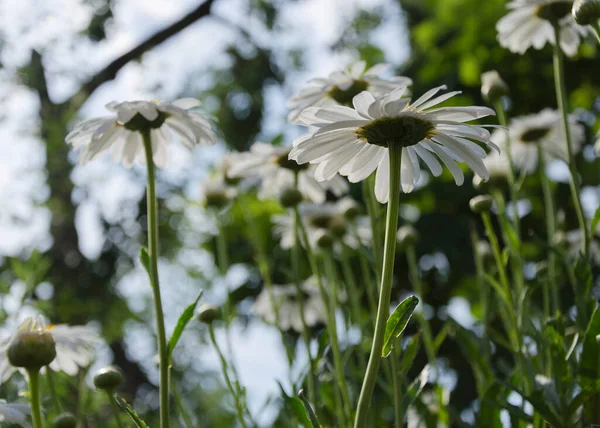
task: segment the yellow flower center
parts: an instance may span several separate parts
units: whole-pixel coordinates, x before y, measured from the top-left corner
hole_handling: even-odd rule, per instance
[[[356,130],[356,134],[358,138],[370,144],[387,147],[391,144],[407,147],[414,145],[425,139],[430,138],[433,134],[434,127],[432,123],[419,117],[408,115],[393,117],[385,117],[374,120],[368,124],[361,127]]]

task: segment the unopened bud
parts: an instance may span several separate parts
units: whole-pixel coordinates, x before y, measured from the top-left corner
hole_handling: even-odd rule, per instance
[[[319,230],[315,232],[318,235],[316,241],[315,241],[317,246],[322,249],[328,249],[332,247],[334,243],[334,240],[330,233],[329,233],[324,230]]]
[[[478,256],[482,261],[484,265],[494,263],[494,257],[492,249],[489,243],[486,241],[480,240],[482,241],[478,241],[475,250]]]
[[[493,199],[488,195],[478,195],[470,200],[469,205],[472,212],[479,214],[485,212],[489,212],[491,209],[493,203]]]
[[[26,318],[19,327],[9,344],[7,355],[9,361],[11,365],[31,370],[38,370],[42,367],[51,363],[56,356],[56,351],[55,342],[53,336],[44,326],[43,320],[39,319],[38,321],[32,318]]]
[[[60,414],[54,418],[51,427],[54,428],[76,428],[77,420],[73,414],[66,412]]]
[[[406,248],[410,246],[414,246],[418,240],[419,236],[418,233],[414,227],[410,225],[404,225],[398,229],[397,234],[397,243],[401,249]]]
[[[339,211],[346,219],[351,220],[355,219],[360,213],[360,208],[357,202],[350,198],[344,198],[338,202]]]
[[[112,392],[119,386],[123,383],[124,378],[123,374],[119,368],[115,366],[109,365],[99,370],[94,377],[93,382],[97,389]]]
[[[210,186],[205,189],[204,196],[204,201],[206,206],[210,208],[222,209],[229,204],[231,199],[230,195],[225,187],[215,186]]]
[[[482,84],[481,91],[483,97],[489,104],[494,104],[500,100],[503,96],[507,96],[509,92],[508,86],[503,80],[497,71],[493,70],[492,71],[484,72],[481,76],[481,80]]]
[[[282,206],[286,208],[291,208],[295,207],[302,202],[303,198],[302,194],[297,188],[293,187],[287,187],[281,191],[279,200]]]
[[[346,223],[344,218],[340,216],[336,216],[331,219],[329,226],[329,230],[334,237],[339,239],[343,237],[347,233]]]
[[[215,305],[211,304],[204,304],[200,306],[198,313],[198,317],[200,321],[207,324],[211,324],[212,322],[221,318],[221,311],[219,307]]]
[[[584,26],[588,25],[592,25],[596,23],[600,20],[600,0],[576,0],[572,8],[572,14],[575,21],[580,25]]]

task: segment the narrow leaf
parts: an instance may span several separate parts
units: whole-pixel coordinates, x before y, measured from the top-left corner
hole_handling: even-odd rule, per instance
[[[401,302],[395,309],[388,319],[386,326],[384,340],[384,344],[382,352],[382,357],[387,357],[390,353],[393,347],[393,341],[401,335],[409,321],[419,301],[418,297],[410,296]]]
[[[299,390],[298,394],[303,403],[310,421],[313,427],[314,428],[320,428],[321,426],[319,421],[310,403],[303,393],[303,390]]]
[[[591,231],[590,236],[594,236],[598,223],[600,220],[600,205],[596,210],[591,223]]]
[[[308,428],[319,428],[319,426],[314,426],[309,419],[307,415],[307,412],[303,403],[299,398],[289,396],[285,391],[282,385],[278,382],[286,407],[291,411],[298,420],[303,427]]]
[[[151,274],[150,263],[150,258],[147,249],[143,246],[140,250],[139,258],[147,273],[150,278],[152,278]]]
[[[113,398],[120,408],[125,411],[137,428],[149,428],[147,424],[143,421],[131,406],[121,397],[115,394]]]
[[[420,342],[421,336],[420,332],[412,337],[408,343],[403,353],[402,358],[400,364],[400,373],[405,374],[409,371],[420,347]]]
[[[497,281],[490,275],[486,274],[485,277],[486,281],[493,287],[500,296],[501,297],[503,302],[509,307],[513,306],[512,305],[510,296],[505,288]]]
[[[169,340],[168,345],[168,360],[170,365],[174,348],[179,340],[186,326],[192,318],[194,314],[195,309],[203,293],[203,290],[201,290],[198,296],[192,304],[188,305],[182,313],[179,318],[176,326]]]
[[[600,307],[594,311],[591,321],[590,321],[584,337],[580,363],[580,374],[584,379],[586,384],[593,383],[600,375],[599,366],[598,366],[600,347],[596,339],[600,332]]]

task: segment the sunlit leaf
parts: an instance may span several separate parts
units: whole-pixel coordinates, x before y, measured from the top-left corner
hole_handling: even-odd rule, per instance
[[[382,352],[383,357],[387,357],[390,353],[393,347],[394,340],[400,336],[404,330],[410,319],[414,310],[419,302],[418,298],[414,296],[410,296],[401,302],[395,309],[388,319],[386,326],[384,340],[384,344]]]
[[[199,294],[193,303],[187,306],[180,316],[177,323],[175,328],[169,340],[168,345],[168,359],[169,363],[171,362],[173,351],[183,332],[186,326],[192,318],[194,314],[195,309],[203,293],[202,289]]]

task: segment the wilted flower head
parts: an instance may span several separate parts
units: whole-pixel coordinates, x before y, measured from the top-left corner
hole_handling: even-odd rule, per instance
[[[514,118],[510,123],[508,133],[511,144],[511,154],[515,168],[531,173],[537,168],[538,160],[538,144],[542,149],[546,162],[556,158],[568,161],[568,155],[560,111],[545,109],[538,113]],[[585,136],[584,126],[577,122],[576,115],[570,115],[568,119],[574,153],[579,152]],[[492,135],[491,139],[502,148],[506,147],[506,130],[497,130]]]
[[[309,81],[310,86],[302,90],[291,98],[288,102],[288,106],[291,110],[287,119],[294,123],[302,111],[307,107],[333,105],[337,104],[351,106],[353,97],[362,91],[367,90],[374,94],[379,95],[392,91],[398,87],[410,85],[412,81],[408,77],[398,76],[387,79],[377,77],[389,68],[389,64],[378,64],[366,70],[365,61],[359,61],[346,70],[333,71],[327,78],[316,78]]]
[[[71,376],[75,376],[81,368],[88,366],[95,357],[95,349],[102,341],[95,331],[85,326],[70,326],[66,324],[50,325],[45,325],[42,320],[35,322],[36,328],[40,328],[45,332],[50,334],[54,340],[56,352],[56,356],[49,365],[50,369],[54,371],[62,371]],[[5,382],[17,369],[10,364],[7,357],[7,352],[11,341],[18,333],[18,331],[10,337],[0,342],[0,384]],[[31,325],[33,318],[27,318],[23,321]]]
[[[28,418],[31,414],[31,409],[28,404],[14,403],[9,403],[2,399],[0,399],[0,425],[7,424],[15,424],[25,428],[31,428],[31,424],[28,422]]]
[[[79,162],[84,163],[94,159],[106,152],[110,151],[114,160],[130,167],[134,161],[145,163],[146,159],[142,137],[142,133],[148,133],[152,141],[153,162],[159,167],[166,165],[167,155],[167,147],[177,137],[187,148],[193,149],[198,142],[213,143],[217,140],[210,123],[201,114],[189,110],[200,106],[198,99],[184,98],[171,103],[167,102],[135,101],[129,102],[112,102],[106,105],[107,109],[116,115],[83,121],[76,125],[66,138],[66,142],[70,144],[76,149],[80,149]]]
[[[297,173],[298,189],[308,201],[318,203],[325,202],[327,190],[331,191],[335,196],[340,196],[348,190],[348,184],[342,177],[333,175],[329,180],[322,182],[317,182],[314,177],[315,168],[308,165],[299,165],[295,161],[287,159],[292,147],[282,147],[260,142],[255,142],[248,152],[230,154],[231,165],[228,172],[229,177],[236,177],[247,178],[254,177],[262,179],[258,197],[262,199],[278,199],[282,190],[287,187],[295,185],[295,177]]]
[[[514,0],[506,6],[511,10],[508,14],[499,20],[496,26],[498,33],[498,40],[502,46],[515,53],[523,54],[531,47],[540,50],[548,43],[555,44],[554,24],[559,25],[560,29],[560,48],[569,56],[576,55],[580,42],[580,38],[588,33],[585,28],[576,24],[571,13],[573,0]]]
[[[300,312],[298,290],[295,285],[274,285],[270,292],[265,287],[258,296],[253,306],[254,312],[263,318],[267,323],[274,324],[278,322],[278,326],[282,331],[292,330],[299,332],[303,332],[303,327]],[[303,300],[304,314],[305,321],[308,327],[313,327],[319,324],[325,324],[326,320],[325,304],[321,298],[320,294],[313,277],[311,277],[302,284],[301,288]],[[277,305],[278,310],[276,311],[274,305]]]
[[[409,98],[403,98],[407,88],[400,88],[378,99],[368,92],[362,92],[353,99],[354,108],[339,106],[307,108],[300,116],[302,123],[309,127],[310,133],[295,140],[289,157],[301,164],[309,162],[319,164],[314,174],[317,180],[326,180],[338,173],[347,176],[350,182],[362,181],[377,169],[375,194],[379,202],[387,203],[389,191],[389,160],[388,145],[392,144],[402,148],[401,181],[403,192],[411,192],[420,177],[419,159],[422,159],[435,176],[442,174],[442,167],[434,154],[449,168],[458,186],[464,182],[464,176],[456,161],[464,161],[479,175],[487,179],[488,175],[482,160],[488,153],[474,141],[494,146],[490,141],[490,134],[485,127],[465,124],[469,121],[495,114],[490,108],[477,106],[431,108],[461,92],[452,92],[433,98],[445,85],[431,90],[411,104]]]

